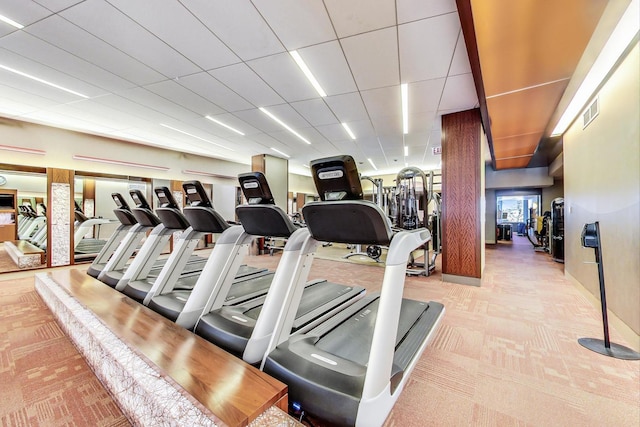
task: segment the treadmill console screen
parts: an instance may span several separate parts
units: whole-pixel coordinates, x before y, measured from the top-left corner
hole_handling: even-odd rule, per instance
[[[251,172],[249,173],[240,174],[238,177],[243,193],[249,204],[275,204],[269,185],[264,175],[260,172]]]
[[[128,205],[122,195],[118,193],[112,193],[111,195],[118,208],[127,210],[131,210],[130,209]]]
[[[140,190],[134,189],[135,190],[130,190],[130,195],[136,205],[137,208],[144,209],[151,209],[146,199]]]
[[[154,191],[160,203],[159,207],[164,208],[170,208],[179,209],[179,208],[173,196],[170,191],[167,187],[156,187]]]
[[[190,206],[213,207],[209,197],[206,193],[205,189],[199,181],[188,181],[183,183],[183,188]]]
[[[358,200],[363,199],[363,195],[362,188],[356,164],[353,158],[347,155],[342,155],[312,161],[310,164],[315,185],[322,200]]]

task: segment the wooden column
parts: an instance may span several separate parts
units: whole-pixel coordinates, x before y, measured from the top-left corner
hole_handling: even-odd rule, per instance
[[[47,249],[47,267],[69,265],[74,264],[74,238],[73,234],[74,214],[74,171],[65,169],[47,168],[47,198],[48,202],[47,217],[47,234],[48,238]]]
[[[83,192],[82,196],[83,201],[82,206],[85,215],[91,218],[95,216],[95,199],[96,189],[95,179],[89,178],[83,178]]]
[[[481,237],[482,217],[482,172],[483,160],[482,156],[481,117],[478,109],[465,111],[442,116],[442,187],[443,203],[442,210],[443,246],[442,259],[443,281],[480,286],[482,274],[482,241]]]

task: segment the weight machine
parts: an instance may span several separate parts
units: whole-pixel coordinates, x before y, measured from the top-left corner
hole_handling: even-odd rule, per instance
[[[407,275],[423,275],[428,276],[434,270],[437,256],[442,251],[441,240],[442,231],[441,224],[441,196],[433,191],[434,177],[436,176],[433,171],[424,172],[416,167],[406,167],[399,172],[396,179],[396,203],[397,211],[395,217],[395,227],[408,230],[423,227],[429,229],[431,236],[431,255],[428,241],[419,250],[423,251],[423,262],[416,262],[412,252],[408,262]],[[430,206],[433,212],[428,213]],[[419,215],[422,210],[422,217]]]

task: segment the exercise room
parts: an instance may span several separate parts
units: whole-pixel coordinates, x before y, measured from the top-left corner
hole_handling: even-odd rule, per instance
[[[634,426],[640,419],[640,0],[603,0],[550,2],[485,0],[303,0],[238,0],[227,2],[191,0],[7,0],[0,3],[0,422],[8,426],[387,426]]]

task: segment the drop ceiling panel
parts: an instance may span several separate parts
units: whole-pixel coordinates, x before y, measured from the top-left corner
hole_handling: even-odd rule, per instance
[[[267,107],[267,110],[274,115],[283,122],[292,128],[296,130],[303,128],[309,127],[310,125],[297,111],[288,104],[282,104],[278,105]],[[265,113],[259,112],[263,115]],[[269,120],[273,120],[270,117]],[[279,125],[282,130],[283,128]]]
[[[458,37],[452,62],[449,71],[449,75],[456,75],[470,73],[472,72],[469,60],[464,38],[461,32]]]
[[[543,2],[528,0],[505,2],[501,0],[471,0],[483,79],[486,95],[490,96],[534,85],[571,77],[576,66],[607,3],[607,0],[598,0],[588,1],[574,0]]]
[[[284,129],[279,129],[279,130],[272,132],[267,133],[280,143],[287,147],[291,147],[297,149],[302,149],[304,146],[309,147],[309,144],[307,144],[296,136]],[[300,135],[312,143],[310,144],[312,145],[316,142],[312,140],[310,130],[313,128],[305,128],[303,129],[298,129],[296,130]]]
[[[497,160],[526,155],[531,155],[535,150],[542,136],[542,132],[538,132],[532,134],[515,136],[494,140],[494,153]]]
[[[409,133],[404,137],[406,138],[414,134],[418,134],[432,130],[432,123],[435,112],[424,112],[426,113],[409,114],[408,121],[408,127]]]
[[[244,64],[237,64],[210,71],[210,74],[224,84],[230,89],[254,105],[259,107],[283,103],[285,101],[270,87],[250,68]]]
[[[278,131],[282,129],[281,125],[277,123],[260,110],[256,109],[246,110],[235,112],[234,115],[243,121],[247,123],[257,129],[261,131],[266,133]]]
[[[84,100],[76,103],[61,105],[48,109],[48,111],[56,112],[87,121],[97,123],[118,130],[123,130],[132,127],[140,126],[144,121],[134,116],[117,110],[88,100]]]
[[[120,50],[141,61],[169,78],[173,78],[201,71],[196,65],[185,57],[103,0],[88,0],[62,12],[60,15]]]
[[[27,26],[44,18],[52,14],[49,10],[35,2],[28,0],[2,0],[2,3],[0,7],[0,14],[1,14],[26,27]],[[7,32],[13,31],[16,29],[3,22],[0,22],[0,31],[4,31],[8,30]]]
[[[2,84],[0,84],[0,99],[4,100],[12,100],[17,103],[21,102],[33,109],[44,109],[57,104],[56,101],[43,97],[38,94],[34,94]],[[1,81],[4,83],[4,80]]]
[[[446,81],[439,107],[440,110],[453,110],[464,111],[475,107],[478,103],[478,101],[472,73],[454,76],[449,76]]]
[[[19,117],[22,119],[39,123],[51,123],[57,126],[77,131],[104,134],[108,134],[114,131],[113,129],[95,122],[91,122],[52,111],[39,111],[31,113]]]
[[[554,110],[566,86],[565,82],[554,83],[497,97],[487,99],[487,106],[492,123],[491,127],[494,140],[509,136],[525,134],[544,130],[550,117]]]
[[[430,0],[426,1],[422,0],[397,0],[397,17],[398,23],[405,23],[448,13],[457,11],[455,0]]]
[[[397,136],[401,138],[403,134],[402,121],[402,115],[395,115],[393,116],[381,116],[373,119],[373,125],[378,135],[386,137],[393,136]]]
[[[180,2],[186,7],[223,42],[243,60],[249,60],[282,52],[285,50],[282,44],[250,1],[242,0],[227,1],[223,0],[184,0]]]
[[[5,85],[32,95],[37,95],[52,101],[57,104],[61,103],[76,102],[83,98],[77,96],[43,84],[34,81],[2,69],[0,69],[0,82]]]
[[[338,144],[342,143],[346,141],[350,140],[350,138],[343,127],[339,124],[334,124],[332,125],[327,125],[317,126],[316,128],[325,138],[333,143]]]
[[[397,28],[400,47],[400,69],[402,82],[406,83],[443,77],[447,75],[460,30],[460,23],[457,13],[448,14],[401,25]]]
[[[132,101],[142,105],[147,106],[167,116],[177,120],[189,120],[195,117],[198,117],[198,114],[184,108],[154,93],[143,88],[136,88],[131,90],[120,92],[119,95]]]
[[[317,98],[317,99],[295,102],[290,104],[299,114],[305,118],[305,120],[313,126],[317,126],[337,123],[337,120],[334,114],[322,99]]]
[[[202,116],[219,114],[226,112],[216,105],[188,89],[173,81],[166,81],[158,83],[146,86],[145,88],[189,110],[197,113]]]
[[[401,92],[399,86],[392,86],[383,88],[364,91],[361,92],[363,100],[369,116],[373,119],[379,117],[394,116],[402,113],[401,96]]]
[[[294,0],[283,0],[276,2],[269,0],[254,0],[253,3],[288,50],[294,50],[302,47],[325,42],[336,38],[334,31],[322,0],[308,0],[304,1]]]
[[[155,126],[167,118],[166,115],[139,103],[114,94],[103,96],[91,100],[95,102],[118,110],[125,111],[129,114],[134,115],[138,117],[143,118]]]
[[[326,102],[337,117],[340,122],[349,122],[367,119],[368,115],[361,98],[360,93],[355,92],[352,93],[334,96],[329,96],[325,98]]]
[[[395,0],[352,0],[347,2],[340,0],[325,0],[324,2],[338,37],[342,38],[383,28],[396,25],[395,6]]]
[[[0,87],[0,115],[11,118],[19,118],[19,116],[27,114],[32,113],[41,109],[22,101],[15,101],[11,99],[6,98],[2,93],[2,87]]]
[[[352,71],[359,90],[364,90],[396,85],[400,83],[398,60],[398,46],[397,29],[393,27],[346,38],[341,41],[347,60]]]
[[[107,0],[111,4],[173,48],[205,70],[233,64],[241,60],[179,2],[163,2],[159,7],[157,0]],[[185,29],[185,31],[176,31],[177,28]]]
[[[358,90],[341,47],[338,41],[329,42],[300,49],[299,53],[327,95],[334,95],[352,92]]]
[[[133,58],[109,45],[78,27],[56,15],[39,22],[28,27],[26,31],[44,40],[48,40],[60,48],[69,52],[112,73],[132,82],[141,85],[166,79],[161,74]]]
[[[370,120],[362,120],[360,121],[356,121],[347,123],[347,124],[356,137],[356,141],[362,138],[369,138],[377,136],[375,130],[372,125]]]
[[[289,53],[283,53],[246,62],[273,90],[288,102],[291,102],[314,98],[319,96],[311,84],[304,75]]]
[[[238,130],[245,134],[245,136],[249,136],[263,132],[258,129],[254,127],[232,114],[228,113],[226,114],[222,114],[213,116],[211,117]],[[220,128],[225,129],[221,126],[205,118],[207,126],[214,128]],[[234,137],[242,137],[234,133],[229,134]]]
[[[445,78],[429,80],[408,84],[408,110],[410,114],[433,112],[437,111],[444,87],[445,83]]]
[[[254,108],[250,103],[221,83],[208,73],[203,72],[180,78],[177,82],[181,85],[213,103],[230,112]]]
[[[45,7],[53,12],[58,12],[62,10],[72,6],[85,0],[35,0],[35,2]]]
[[[46,64],[55,69],[81,80],[90,79],[92,84],[108,91],[116,91],[133,87],[132,83],[107,71],[50,44],[24,31],[20,31],[0,39],[0,46],[17,54],[22,55],[42,64]]]

